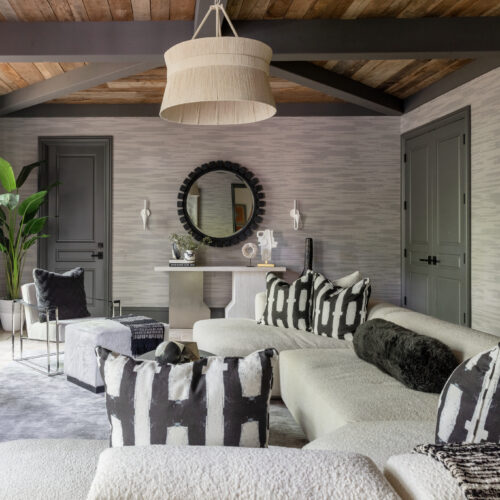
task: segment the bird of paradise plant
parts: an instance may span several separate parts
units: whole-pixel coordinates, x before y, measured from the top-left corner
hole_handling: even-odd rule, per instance
[[[19,190],[33,170],[43,162],[37,162],[23,167],[16,180],[12,167],[9,162],[0,157],[0,182],[6,192],[0,195],[0,251],[4,256],[8,299],[12,300],[20,298],[21,279],[27,251],[40,239],[49,237],[41,232],[47,221],[47,217],[37,217],[40,206],[46,201],[49,188],[30,195],[21,201]]]

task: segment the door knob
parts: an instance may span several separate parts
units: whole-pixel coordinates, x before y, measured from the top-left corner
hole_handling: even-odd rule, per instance
[[[431,258],[432,260],[431,256],[428,256],[427,259],[418,259],[423,262],[427,262],[430,266],[431,262]]]
[[[432,263],[433,265],[437,265],[437,263],[440,263],[440,259],[439,261],[436,256],[433,256],[432,259]]]
[[[100,260],[104,259],[103,258],[103,253],[104,252],[100,251],[96,253],[93,253],[92,252],[91,257],[96,257]]]

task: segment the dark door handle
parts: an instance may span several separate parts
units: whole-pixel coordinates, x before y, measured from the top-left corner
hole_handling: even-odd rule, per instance
[[[432,259],[432,264],[435,265],[438,263],[440,263],[440,259],[439,261],[436,256],[433,256]]]
[[[96,257],[100,260],[104,259],[103,258],[103,253],[104,252],[100,251],[96,253],[93,253],[92,252],[91,257]]]
[[[430,266],[431,262],[431,258],[432,260],[431,256],[428,256],[427,259],[418,259],[423,262],[427,262]]]

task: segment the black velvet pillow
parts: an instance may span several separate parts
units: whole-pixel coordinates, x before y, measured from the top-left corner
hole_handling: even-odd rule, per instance
[[[440,393],[449,377],[458,364],[458,362],[448,346],[436,339],[415,333],[391,322],[381,319],[372,319],[361,325],[355,332],[353,342],[355,351],[358,357],[376,366],[396,379],[411,389],[425,392]]]
[[[61,274],[51,272],[38,268],[33,270],[33,276],[36,289],[37,299],[38,306],[42,308],[58,308],[58,319],[68,319],[81,318],[90,316],[87,306],[86,296],[84,286],[84,269],[79,267]],[[47,321],[46,313],[41,311],[38,316],[41,323]],[[50,311],[50,320],[55,320],[55,311]]]

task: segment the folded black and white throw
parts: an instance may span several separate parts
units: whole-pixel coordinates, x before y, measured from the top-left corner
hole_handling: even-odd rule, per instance
[[[111,319],[129,328],[131,332],[131,351],[133,356],[137,356],[156,349],[156,348],[164,339],[164,325],[161,323],[151,318],[144,316],[139,316],[131,314],[128,315],[116,316]]]
[[[444,465],[458,482],[461,489],[467,499],[500,499],[500,444],[485,442],[476,444],[467,443],[463,444],[420,445],[415,448],[414,452],[428,455]]]

